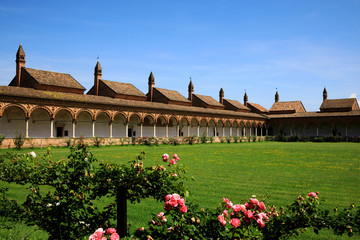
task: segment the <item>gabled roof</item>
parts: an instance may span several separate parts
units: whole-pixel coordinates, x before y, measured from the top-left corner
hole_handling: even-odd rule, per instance
[[[160,93],[166,98],[169,100],[174,101],[190,103],[190,101],[178,92],[174,90],[171,90],[159,88],[153,88],[155,89]]]
[[[115,94],[129,95],[145,97],[147,96],[143,93],[133,85],[129,83],[124,83],[106,80],[100,79],[101,83],[102,82],[113,91],[115,92]]]
[[[357,102],[356,98],[348,98],[346,99],[328,99],[324,100],[320,108],[320,111],[328,111],[349,110],[347,111],[355,110],[359,110],[359,106]]]
[[[254,110],[253,109],[257,111],[258,112],[264,113],[268,113],[268,110],[264,107],[258,104],[254,103],[247,103],[247,105],[250,109]]]
[[[44,85],[60,87],[71,88],[85,90],[85,88],[79,83],[69,74],[41,70],[29,68],[21,68],[24,70],[32,76],[40,85]]]
[[[285,102],[275,102],[272,106],[269,111],[270,113],[279,112],[283,113],[284,112],[294,112],[292,113],[299,112],[306,112],[306,111],[301,101],[289,101]]]
[[[223,100],[225,104],[225,101],[231,105],[235,108],[237,109],[246,110],[250,111],[251,110],[247,107],[243,105],[243,104],[236,100],[224,99]]]
[[[224,107],[224,105],[220,103],[213,98],[209,96],[201,95],[197,94],[193,94],[193,96],[195,96],[207,105],[214,106]]]

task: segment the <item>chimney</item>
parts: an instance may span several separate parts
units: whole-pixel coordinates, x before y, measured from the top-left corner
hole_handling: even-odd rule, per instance
[[[279,102],[279,96],[278,91],[276,91],[275,98],[275,102]]]
[[[16,86],[19,86],[20,88],[21,82],[21,68],[24,67],[25,67],[25,54],[21,44],[20,45],[17,52],[16,57]]]
[[[222,105],[223,104],[224,94],[224,92],[222,88],[221,88],[219,92],[219,101]]]
[[[327,100],[327,91],[325,87],[324,86],[323,95],[323,101]]]
[[[246,92],[245,91],[244,98],[244,106],[247,106],[248,101],[248,97]]]
[[[102,76],[102,69],[99,61],[98,59],[96,66],[95,65],[94,78],[94,95],[99,95],[99,82]]]
[[[147,97],[148,95],[148,101],[151,101],[152,103],[153,99],[153,89],[155,84],[155,80],[152,72],[151,72],[148,79],[148,92]]]
[[[191,79],[190,77],[190,82],[188,86],[188,99],[191,103],[192,101],[192,96],[194,92],[194,87]]]

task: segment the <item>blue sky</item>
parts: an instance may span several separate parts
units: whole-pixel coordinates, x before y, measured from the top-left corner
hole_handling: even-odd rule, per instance
[[[346,98],[357,95],[360,99],[360,1],[356,0],[335,1],[331,0],[316,1],[274,0],[240,0],[144,1],[138,0],[126,1],[0,1],[0,85],[7,85],[15,75],[15,55],[19,44],[22,43],[26,56],[26,67],[68,73],[89,90],[93,84],[94,67],[99,56],[103,71],[103,79],[131,83],[147,94],[147,79],[151,70],[154,74],[156,87],[176,90],[187,97],[187,87],[191,76],[197,94],[208,95],[217,99],[220,88],[224,88],[225,98],[242,102],[245,88],[250,101],[270,109],[274,101],[274,95],[277,87],[281,101],[301,100],[307,111],[318,111],[321,104],[323,87],[326,86],[329,98]]]

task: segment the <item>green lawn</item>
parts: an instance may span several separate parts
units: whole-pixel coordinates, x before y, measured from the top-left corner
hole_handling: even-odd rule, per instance
[[[151,166],[157,161],[161,161],[161,156],[164,152],[169,154],[177,153],[181,159],[180,163],[186,167],[189,176],[193,176],[195,180],[188,180],[186,185],[191,193],[190,198],[198,201],[199,205],[205,208],[215,208],[224,196],[236,203],[245,201],[254,194],[260,199],[267,196],[266,204],[279,206],[289,204],[300,194],[306,194],[312,191],[320,191],[319,198],[327,200],[322,206],[331,210],[335,206],[342,208],[348,206],[352,203],[360,205],[360,145],[355,143],[297,143],[257,142],[258,143],[205,144],[149,147],[145,146],[118,146],[95,148],[91,149],[96,158],[119,163],[125,163],[132,159],[143,149],[146,153],[145,165]],[[143,226],[150,220],[150,213],[158,213],[164,204],[150,199],[129,207],[128,218],[134,229]],[[57,159],[67,156],[69,150],[65,148],[52,148],[53,156]],[[15,198],[24,197],[26,193],[17,186],[11,185],[10,195]],[[325,233],[320,234],[322,239],[339,239]],[[302,235],[300,239],[315,238],[312,234]],[[33,149],[38,154],[47,150],[45,149]],[[28,152],[33,150],[24,149],[20,152]],[[5,152],[7,150],[0,150],[0,154]],[[0,186],[9,184],[0,183]]]

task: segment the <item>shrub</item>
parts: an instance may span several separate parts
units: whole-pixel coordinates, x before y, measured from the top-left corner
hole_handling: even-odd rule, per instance
[[[103,138],[96,136],[93,138],[93,142],[94,146],[99,147],[100,147],[101,143],[105,140]]]
[[[25,141],[25,138],[22,132],[21,131],[17,131],[16,134],[15,138],[13,140],[15,145],[17,149],[20,149],[23,145]]]
[[[214,138],[214,137],[210,137],[209,139],[211,144],[212,142],[213,144]]]
[[[232,139],[232,137],[226,137],[226,139],[227,143],[231,143]]]
[[[2,144],[3,140],[4,140],[6,135],[0,134],[0,147]]]
[[[240,139],[240,137],[238,136],[234,136],[233,138],[235,143],[238,143]]]

